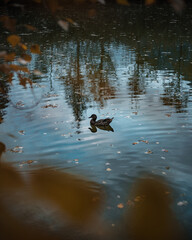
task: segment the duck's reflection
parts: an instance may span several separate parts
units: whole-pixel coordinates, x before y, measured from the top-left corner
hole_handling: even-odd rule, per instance
[[[114,130],[110,125],[106,126],[98,126],[92,125],[90,124],[91,127],[88,129],[93,133],[97,132],[97,128],[98,128],[105,131],[110,131],[114,132]]]

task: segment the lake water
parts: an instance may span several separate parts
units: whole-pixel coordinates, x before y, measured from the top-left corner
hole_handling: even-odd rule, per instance
[[[183,15],[177,15],[173,10],[166,7],[152,7],[148,8],[136,7],[129,8],[113,6],[99,7],[95,10],[85,9],[65,9],[62,16],[68,16],[79,25],[70,24],[67,32],[61,29],[48,13],[37,10],[40,17],[34,17],[33,10],[28,10],[28,14],[12,11],[12,15],[17,17],[19,22],[24,22],[35,26],[38,30],[34,32],[18,30],[19,34],[26,44],[36,43],[40,45],[42,55],[32,54],[32,60],[28,67],[32,71],[36,69],[43,73],[39,76],[31,74],[30,77],[34,83],[33,91],[29,86],[26,90],[19,83],[15,75],[12,87],[5,84],[6,94],[0,93],[2,121],[0,125],[0,141],[6,143],[7,151],[3,157],[3,161],[12,163],[19,172],[28,172],[34,169],[38,169],[40,165],[51,166],[58,170],[83,176],[102,185],[105,190],[107,206],[103,217],[111,224],[117,224],[124,211],[116,206],[120,203],[126,203],[132,184],[146,173],[162,177],[172,189],[173,201],[172,207],[187,234],[191,237],[192,205],[192,183],[191,179],[192,161],[192,42],[192,32],[190,14],[191,9],[186,10]],[[111,126],[114,131],[105,131],[98,128],[96,132],[90,131],[89,116],[94,113],[100,118],[114,117]],[[3,37],[7,37],[7,31],[2,29]],[[1,49],[5,48],[4,43],[0,43]],[[30,164],[24,164],[27,160],[32,160]]]

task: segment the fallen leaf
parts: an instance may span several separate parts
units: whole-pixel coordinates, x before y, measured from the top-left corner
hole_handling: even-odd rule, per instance
[[[14,147],[13,149],[9,149],[9,151],[16,153],[22,153],[23,151],[23,147],[19,146]]]
[[[26,160],[28,161],[23,161],[22,164],[30,164],[34,162],[34,160]]]
[[[111,168],[107,168],[106,171],[112,171],[112,169]]]
[[[32,45],[30,49],[31,53],[36,54],[40,54],[41,53],[40,48],[38,44],[33,44],[35,45]]]
[[[18,35],[11,35],[9,36],[8,36],[7,40],[12,46],[13,47],[14,47],[20,43],[21,39]]]
[[[63,30],[68,31],[69,27],[69,23],[65,21],[61,20],[60,20],[57,22],[58,24]]]
[[[168,152],[168,150],[164,149],[161,150],[164,152]]]
[[[140,144],[139,143],[139,142],[133,142],[132,145]]]
[[[20,133],[18,134],[25,135],[25,131],[23,130],[21,130],[17,132]]]
[[[167,117],[171,117],[171,114],[165,114]]]
[[[121,209],[124,208],[124,204],[122,203],[120,203],[116,206]]]
[[[42,108],[50,108],[48,107],[56,108],[58,106],[56,105],[49,104],[41,107]]]
[[[145,154],[150,154],[154,153],[150,150],[149,149],[146,153],[145,151]]]

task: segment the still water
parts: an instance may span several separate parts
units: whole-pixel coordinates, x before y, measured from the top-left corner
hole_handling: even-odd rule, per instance
[[[16,76],[12,86],[6,86],[6,96],[1,94],[1,109],[2,121],[0,125],[0,140],[6,144],[7,151],[2,160],[13,163],[19,172],[27,172],[42,165],[51,166],[59,170],[83,176],[102,185],[105,189],[107,206],[103,217],[111,224],[116,224],[122,216],[123,209],[116,207],[120,203],[126,204],[130,188],[136,179],[147,173],[160,176],[172,187],[174,200],[172,207],[182,225],[187,233],[191,234],[191,227],[192,213],[191,209],[192,193],[191,171],[192,137],[192,32],[189,8],[184,14],[179,16],[171,9],[162,7],[156,8],[147,8],[135,7],[131,8],[110,6],[97,8],[95,16],[89,16],[89,10],[67,10],[62,14],[71,18],[77,25],[70,24],[68,33],[61,29],[46,12],[38,10],[41,17],[34,19],[32,9],[26,14],[18,15],[18,21],[24,21],[36,27],[39,31],[33,32],[23,32],[19,33],[27,44],[36,43],[40,45],[41,55],[33,54],[29,69],[42,71],[42,75],[37,76],[31,75],[34,85],[33,89],[20,87]],[[114,131],[106,131],[99,129],[95,132],[90,131],[89,116],[94,113],[100,118],[114,117],[111,126]],[[32,160],[29,164],[25,164],[27,160]],[[1,43],[1,48],[6,47]]]

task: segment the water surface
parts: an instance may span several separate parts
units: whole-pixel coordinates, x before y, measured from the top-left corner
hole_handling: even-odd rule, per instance
[[[20,87],[16,76],[12,86],[4,86],[7,90],[6,97],[1,93],[1,113],[3,121],[0,125],[0,140],[6,144],[8,150],[4,158],[15,165],[19,171],[23,172],[38,168],[41,164],[54,167],[59,170],[81,175],[103,185],[106,192],[108,207],[104,216],[111,224],[115,224],[122,215],[122,210],[116,207],[120,202],[125,204],[129,195],[129,190],[134,181],[145,173],[149,173],[162,176],[172,188],[174,197],[173,208],[186,231],[191,235],[191,226],[192,214],[191,210],[192,192],[191,174],[192,110],[192,84],[191,61],[192,53],[191,26],[188,21],[190,14],[190,9],[181,16],[177,16],[173,10],[164,7],[143,9],[139,7],[127,8],[115,7],[100,7],[95,17],[88,18],[88,10],[79,11],[66,9],[64,13],[77,22],[78,26],[71,25],[68,32],[61,30],[46,13],[40,13],[44,16],[34,23],[33,12],[29,11],[28,16],[21,15],[18,21],[27,21],[38,28],[37,32],[20,33],[27,43],[36,43],[40,44],[42,55],[33,55],[29,68],[40,70],[43,74],[39,76],[31,75],[34,85],[34,89]],[[89,116],[94,113],[100,118],[115,117],[111,125],[115,132],[98,129],[94,133],[90,131]],[[18,153],[8,151],[17,146],[22,147]],[[176,204],[185,200],[187,205],[181,206]],[[33,160],[32,164],[23,164],[28,160]]]

